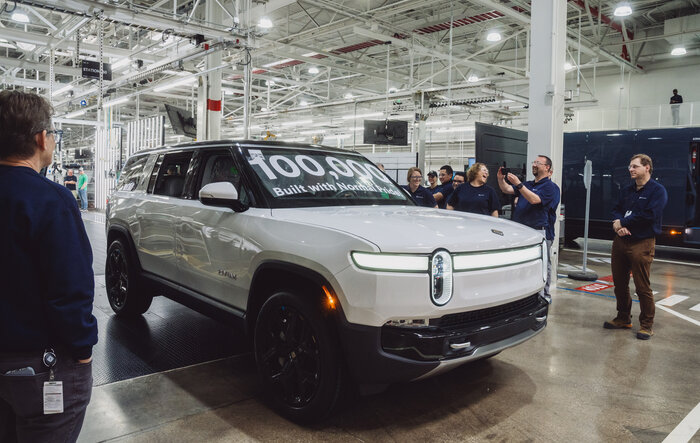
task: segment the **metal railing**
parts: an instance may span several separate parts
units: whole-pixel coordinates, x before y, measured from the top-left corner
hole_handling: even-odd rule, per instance
[[[578,109],[574,111],[574,115],[571,121],[565,124],[564,130],[568,132],[579,131],[645,129],[651,128],[682,127],[700,125],[700,102],[690,102],[677,105],[671,105],[667,104],[625,108],[610,108]]]

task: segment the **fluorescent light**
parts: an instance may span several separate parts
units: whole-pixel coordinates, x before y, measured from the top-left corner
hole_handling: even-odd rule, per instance
[[[493,32],[489,32],[486,38],[488,42],[497,42],[501,40],[502,38],[500,33],[495,31],[491,31]]]
[[[570,71],[574,69],[574,67],[570,62],[566,62],[564,65],[565,72],[566,71]]]
[[[295,59],[288,58],[278,61],[273,62],[262,66],[263,68],[267,68],[282,64],[288,63],[294,61]]]
[[[443,133],[464,132],[472,132],[474,131],[474,127],[452,127],[454,128],[449,128],[439,129],[434,132],[438,133]]]
[[[261,17],[258,23],[258,26],[263,29],[269,29],[273,27],[273,23],[272,22],[269,18],[265,17]]]
[[[190,85],[198,79],[192,75],[192,77],[184,78],[175,82],[163,85],[157,86],[159,87],[154,88],[154,92],[161,92],[180,86],[186,85]]]
[[[346,93],[344,96],[345,99],[353,99],[354,97],[352,93]]]
[[[469,76],[467,81],[471,83],[477,82],[479,81],[479,77],[476,75],[473,74]]]
[[[125,66],[127,66],[130,64],[131,60],[128,58],[123,58],[113,63],[112,66],[112,70],[115,70]]]
[[[413,272],[428,272],[429,258],[426,256],[387,254],[366,253],[358,252],[352,252],[351,256],[354,262],[359,268],[378,271]]]
[[[27,51],[31,51],[35,49],[36,47],[36,45],[29,43],[21,42],[17,42],[17,47],[18,47],[23,50]]]
[[[52,96],[56,96],[64,93],[70,91],[68,90],[72,90],[74,86],[70,84],[60,88],[53,92]]]
[[[11,17],[12,20],[22,23],[29,23],[29,17],[25,14],[21,12],[17,11],[12,14]]]
[[[282,127],[293,126],[301,126],[309,124],[313,123],[311,122],[313,121],[309,119],[307,120],[291,121],[280,123],[279,127],[280,126]]]
[[[303,107],[308,106],[309,103],[305,100],[301,99],[303,100],[300,100],[299,105]]]
[[[127,103],[125,102],[129,101],[129,97],[124,97],[103,103],[101,107],[106,108],[120,104]]]
[[[687,52],[685,48],[683,47],[676,47],[671,51],[671,55],[676,56],[685,55]]]
[[[521,263],[542,259],[542,249],[540,244],[524,248],[505,251],[494,251],[456,255],[454,257],[454,271],[460,271],[475,270],[479,269],[510,266]]]
[[[369,113],[345,116],[339,117],[343,120],[350,120],[366,118],[382,116],[385,114],[382,112],[373,112]]]
[[[614,11],[614,15],[618,17],[622,17],[631,15],[632,13],[632,9],[630,5],[626,4],[622,4],[622,5],[617,6],[615,10]]]
[[[428,126],[432,126],[447,125],[452,124],[452,121],[450,120],[430,120],[426,122],[427,127]]]
[[[309,74],[317,74],[319,73],[319,69],[317,67],[313,66],[309,68],[308,71]]]
[[[63,117],[68,119],[77,117],[85,114],[87,112],[84,110],[80,110],[64,115]]]

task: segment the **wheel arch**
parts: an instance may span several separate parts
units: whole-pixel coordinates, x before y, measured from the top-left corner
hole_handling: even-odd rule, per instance
[[[269,297],[276,291],[287,289],[314,289],[307,293],[302,291],[302,295],[310,297],[316,297],[320,307],[325,305],[326,296],[322,288],[325,286],[335,300],[334,309],[324,309],[332,316],[341,315],[341,308],[335,291],[329,281],[318,272],[293,263],[272,260],[261,264],[256,270],[253,276],[246,313],[246,331],[252,339],[256,320],[262,306]]]
[[[141,270],[140,260],[136,251],[136,247],[132,237],[127,228],[120,225],[112,225],[108,228],[107,237],[107,251],[114,240],[120,239],[126,242],[126,245],[129,249],[129,257],[137,268],[137,269]]]

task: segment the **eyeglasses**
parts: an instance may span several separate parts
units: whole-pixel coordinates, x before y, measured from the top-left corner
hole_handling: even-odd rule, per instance
[[[55,141],[56,144],[59,144],[61,142],[63,134],[63,130],[48,130],[46,131],[47,135],[53,134]]]
[[[422,176],[411,176],[411,179],[415,180],[419,180],[423,178]]]
[[[538,161],[539,160],[536,160],[532,162],[534,165],[538,165],[542,166],[546,165],[546,163]]]

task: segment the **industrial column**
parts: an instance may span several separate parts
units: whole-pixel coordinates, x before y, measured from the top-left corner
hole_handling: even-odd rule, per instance
[[[564,111],[566,39],[566,22],[567,4],[566,0],[532,0],[531,16],[530,95],[528,126],[528,147],[527,154],[528,166],[540,154],[546,155],[552,159],[554,171],[553,180],[561,189]],[[556,287],[558,252],[559,222],[555,226],[555,239],[552,249],[552,271],[551,288]]]
[[[221,69],[215,69],[221,65],[222,59],[222,53],[218,50],[210,52],[206,57],[206,70],[209,71],[205,77],[200,77],[200,82],[198,90],[198,103],[197,136],[197,140],[220,140],[222,111],[222,99],[221,95],[222,73]],[[210,24],[217,25],[223,24],[223,12],[216,9],[220,7],[218,2],[206,2],[205,9],[205,21]]]

